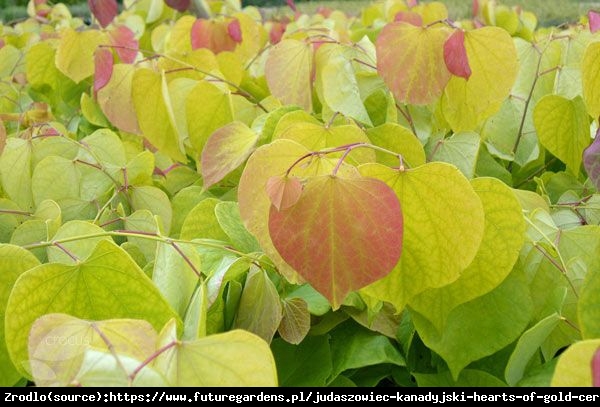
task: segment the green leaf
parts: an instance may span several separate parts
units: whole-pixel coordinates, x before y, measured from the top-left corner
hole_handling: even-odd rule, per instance
[[[201,160],[202,173],[204,184],[206,189],[222,180],[228,174],[240,166],[249,157],[253,150],[258,139],[258,135],[244,124],[236,121],[225,125],[214,132],[208,139],[202,151]]]
[[[560,316],[556,313],[548,316],[526,331],[521,336],[518,340],[516,346],[511,355],[505,370],[505,376],[507,383],[511,386],[516,385],[523,377],[528,363],[538,350],[542,344],[551,333],[560,321]]]
[[[167,235],[170,231],[173,214],[170,200],[169,199],[165,192],[158,188],[150,186],[140,186],[131,189],[130,195],[133,208],[135,210],[147,209],[157,216],[162,222],[162,226],[161,230]]]
[[[42,315],[55,312],[65,313],[83,319],[100,320],[114,318],[128,318],[145,319],[156,328],[160,328],[170,319],[176,317],[176,313],[161,296],[158,290],[127,253],[114,244],[107,241],[100,241],[88,259],[75,265],[66,265],[54,263],[43,264],[30,270],[19,278],[11,293],[6,310],[6,341],[11,358],[20,372],[26,374],[28,357],[27,348],[28,334],[34,321]]]
[[[592,266],[588,271],[579,294],[579,300],[577,308],[577,315],[581,330],[581,334],[584,339],[592,339],[600,337],[600,304],[598,300],[600,293],[600,273],[597,267]],[[598,253],[598,247],[596,244],[596,250],[589,253]],[[586,247],[591,249],[591,245]]]
[[[4,46],[0,50],[0,78],[4,78],[11,77],[16,73],[19,66],[19,62],[22,57],[22,52],[15,47],[9,44]]]
[[[11,138],[7,140],[4,150],[0,156],[0,179],[2,182],[2,188],[7,197],[17,204],[23,210],[33,210],[33,199],[31,189],[32,182],[31,179],[32,170],[31,166],[32,152],[32,146],[30,141],[19,138]]]
[[[79,236],[94,235],[101,235],[97,237],[75,240],[48,247],[47,250],[49,262],[61,263],[71,265],[75,264],[88,258],[94,251],[99,241],[104,240],[112,240],[107,236],[100,236],[104,233],[104,230],[92,223],[83,221],[70,221],[61,226],[51,239],[54,241],[59,241],[63,239],[71,239]]]
[[[328,335],[321,335],[319,336],[309,336],[297,345],[293,345],[286,342],[280,338],[276,338],[271,345],[278,372],[279,380],[279,385],[283,387],[292,387],[325,386],[332,371],[332,361]]]
[[[193,340],[207,335],[208,315],[207,316],[209,305],[208,290],[206,282],[198,285],[191,298],[189,301],[189,305],[185,314],[184,323],[184,330],[182,339],[187,340]]]
[[[429,161],[440,161],[455,165],[468,179],[473,179],[480,146],[480,138],[478,134],[473,132],[461,132],[454,134],[448,138],[438,140],[432,148],[432,151],[429,157]]]
[[[265,65],[265,77],[272,94],[279,99],[285,105],[298,105],[308,112],[312,112],[312,96],[311,85],[312,57],[313,51],[310,43],[293,39],[284,39],[270,49]]]
[[[472,73],[468,80],[457,76],[452,76],[445,90],[442,100],[442,112],[454,132],[475,130],[483,121],[498,111],[504,101],[508,97],[517,76],[518,68],[517,52],[511,36],[501,28],[488,26],[465,32],[464,42],[469,63]]]
[[[57,68],[65,75],[76,83],[78,83],[94,74],[94,54],[98,45],[109,43],[104,33],[97,30],[76,31],[71,28],[65,28],[61,33],[61,38],[57,50],[55,60]]]
[[[574,174],[579,174],[583,151],[590,143],[589,124],[589,118],[586,112],[583,100],[579,97],[569,100],[557,95],[548,95],[541,99],[535,107],[533,118],[540,142],[545,147],[554,155],[566,164],[568,169]]]
[[[483,239],[474,259],[462,272],[457,280],[445,286],[425,291],[410,301],[410,306],[431,322],[440,332],[444,330],[444,326],[451,311],[460,304],[464,303],[488,293],[500,284],[512,270],[517,260],[525,238],[525,224],[523,219],[521,207],[511,189],[498,180],[491,178],[477,178],[471,182],[483,205],[485,220]]]
[[[387,275],[396,266],[402,249],[403,222],[400,204],[393,190],[380,180],[367,178],[343,178],[336,176],[321,176],[308,179],[298,203],[280,212],[272,205],[269,217],[269,230],[273,243],[284,260],[331,302],[334,309],[339,307],[348,293],[359,289]],[[359,247],[355,242],[361,242]]]
[[[377,65],[379,73],[394,95],[397,101],[401,103],[421,105],[430,104],[440,97],[451,76],[444,62],[443,45],[451,32],[447,27],[439,25],[424,28],[403,22],[394,22],[386,25],[377,38]]]
[[[581,65],[582,74],[583,94],[588,113],[594,118],[596,119],[600,118],[600,90],[600,69],[599,65],[600,57],[600,42],[593,42],[586,48]]]
[[[6,308],[10,293],[19,276],[28,270],[34,268],[40,264],[34,255],[24,249],[16,246],[0,244],[0,257],[2,260],[0,263],[0,365],[3,367],[0,370],[0,385],[4,387],[13,386],[22,376],[12,363],[7,349],[6,334],[5,328]]]
[[[367,134],[372,143],[378,146],[389,150],[396,153],[401,154],[403,162],[412,168],[425,164],[426,160],[425,152],[417,137],[408,129],[395,123],[385,123],[383,125],[367,130]],[[376,151],[377,162],[392,167],[398,167],[400,163],[397,158],[389,154],[380,151]]]
[[[304,340],[310,329],[311,323],[311,318],[307,303],[304,299],[295,297],[297,298],[286,299],[282,300],[283,317],[277,331],[285,341],[292,344],[299,344]]]
[[[442,373],[430,374],[421,374],[419,373],[413,374],[417,381],[418,387],[507,387],[506,383],[505,383],[496,377],[484,371],[469,369],[464,369],[460,374],[456,380],[454,380],[450,372],[446,371]]]
[[[274,359],[266,342],[257,336],[248,332],[240,330],[233,330],[225,333],[209,336],[192,341],[178,341],[175,336],[175,323],[169,323],[160,334],[159,347],[172,346],[157,357],[152,366],[164,374],[170,386],[214,387],[219,386],[257,386],[261,387],[272,386],[277,386],[277,373]]]
[[[186,100],[186,114],[189,138],[192,145],[198,154],[201,154],[207,141],[213,132],[225,125],[233,122],[233,107],[230,92],[205,81],[200,81],[189,93]]]
[[[260,337],[268,343],[270,343],[282,319],[282,307],[276,287],[269,278],[266,272],[252,266],[247,276],[234,323],[234,328],[243,329],[253,333]]]
[[[201,277],[200,272],[200,256],[194,245],[189,244],[175,243],[170,245],[163,243],[158,243],[152,276],[152,280],[162,295],[182,319],[195,290],[196,284]]]
[[[151,356],[154,351],[158,337],[156,330],[147,322],[142,320],[118,319],[99,321],[88,321],[64,314],[50,313],[40,317],[33,323],[29,338],[28,349],[30,360],[31,374],[37,386],[66,386],[78,382],[82,368],[85,372],[91,368],[90,363],[86,363],[86,351],[93,349],[112,352],[111,357],[118,354],[119,358],[128,356],[139,360],[136,366]],[[121,385],[129,385],[127,377],[119,377]]]
[[[153,234],[159,234],[159,228],[156,217],[148,210],[137,210],[125,218],[124,221],[125,229],[129,231],[142,232]],[[127,236],[128,242],[137,247],[144,257],[146,263],[153,261],[155,258],[158,242],[143,237]]]
[[[484,210],[480,199],[469,182],[456,167],[445,163],[429,163],[410,170],[398,171],[376,164],[368,164],[360,167],[360,171],[363,176],[373,177],[381,180],[393,188],[400,201],[404,219],[403,253],[398,264],[388,276],[365,288],[363,292],[375,298],[392,303],[399,312],[416,295],[428,289],[444,286],[456,280],[461,272],[471,263],[479,249],[484,232]]]
[[[44,42],[39,42],[32,46],[25,55],[27,80],[35,88],[40,88],[45,85],[47,85],[56,90],[59,80],[59,76],[63,75],[56,67],[55,63],[54,63],[56,51],[48,41],[42,41]]]
[[[529,323],[533,309],[529,291],[523,272],[516,268],[501,284],[489,293],[456,307],[450,312],[444,330],[440,332],[426,318],[415,312],[411,314],[415,327],[426,346],[441,356],[446,361],[454,379],[458,378],[460,373],[469,363],[495,353],[517,339]]]
[[[245,228],[241,219],[239,209],[237,202],[226,201],[228,202],[220,202],[214,207],[215,214],[221,228],[227,235],[236,248],[246,253],[255,252],[260,251],[260,246],[256,240]]]
[[[171,200],[171,204],[173,209],[173,215],[171,231],[171,235],[174,237],[178,237],[185,219],[192,209],[201,201],[211,195],[200,186],[190,186],[180,190]]]
[[[160,74],[146,68],[141,68],[134,72],[131,86],[133,102],[137,118],[142,134],[160,151],[176,161],[187,162],[187,158],[183,152],[183,143],[178,133],[164,72]]]
[[[353,369],[385,363],[389,363],[399,366],[406,366],[406,362],[400,352],[390,339],[382,335],[373,332],[353,322],[347,321],[334,329],[331,333],[331,351],[333,363],[333,369],[329,380],[332,380],[343,372],[349,369]],[[365,352],[366,348],[370,351]]]
[[[551,383],[552,387],[590,387],[593,385],[592,370],[592,359],[600,347],[600,339],[591,339],[577,342],[567,348],[560,356],[557,363]]]
[[[220,202],[217,198],[206,198],[199,202],[187,215],[182,225],[180,237],[185,240],[189,240],[199,238],[205,238],[224,241],[228,241],[229,237],[222,229],[216,216],[215,209]]]

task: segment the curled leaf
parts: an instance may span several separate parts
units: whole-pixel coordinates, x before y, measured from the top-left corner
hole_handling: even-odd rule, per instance
[[[464,31],[460,30],[456,30],[446,41],[444,44],[444,61],[448,70],[454,75],[468,80],[471,75],[471,71],[466,50],[464,41],[465,39]]]
[[[279,176],[273,176],[267,181],[266,190],[270,200],[277,210],[281,210],[286,209],[294,205],[300,198],[303,187],[299,179],[295,177]]]

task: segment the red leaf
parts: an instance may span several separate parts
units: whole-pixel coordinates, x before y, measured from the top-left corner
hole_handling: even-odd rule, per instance
[[[472,5],[472,13],[473,17],[476,17],[478,15],[479,9],[479,0],[473,0]]]
[[[276,44],[280,42],[284,33],[286,29],[286,24],[279,22],[273,22],[271,29],[269,33],[270,43],[272,44]]]
[[[403,21],[418,27],[421,27],[423,24],[421,15],[417,13],[409,11],[401,11],[396,14],[394,18],[394,21]]]
[[[394,191],[381,181],[370,178],[358,178],[344,179],[327,175],[309,179],[298,202],[289,208],[278,211],[275,206],[271,206],[269,217],[269,232],[274,246],[285,261],[332,303],[334,310],[339,307],[349,292],[362,288],[386,276],[396,265],[400,257],[403,231],[403,220],[399,201]]]
[[[110,43],[115,46],[115,50],[122,62],[129,64],[133,63],[135,61],[139,48],[139,43],[135,36],[134,32],[126,26],[118,26],[109,32]]]
[[[191,0],[165,0],[165,3],[170,7],[176,10],[181,12],[185,12],[189,7],[191,2]]]
[[[330,18],[329,17],[333,11],[331,8],[324,6],[319,6],[316,11],[316,13],[321,15],[326,18]]]
[[[407,4],[409,8],[416,7],[418,4],[418,0],[407,0]]]
[[[278,211],[291,207],[299,200],[302,193],[303,187],[299,179],[295,177],[279,176],[273,176],[267,182],[266,191],[272,204]]]
[[[600,12],[590,10],[588,13],[589,25],[591,33],[594,33],[600,30]]]
[[[89,9],[94,16],[102,27],[108,26],[118,14],[118,5],[116,0],[88,0]]]
[[[596,134],[595,138],[592,144],[584,150],[583,155],[583,161],[584,167],[590,179],[599,191],[600,189],[600,128]]]
[[[108,49],[104,48],[98,48],[95,53],[94,59],[95,61],[94,88],[94,93],[98,92],[100,89],[104,88],[109,81],[112,75],[113,67],[113,56],[112,52]]]
[[[453,75],[468,79],[471,75],[471,71],[466,50],[464,43],[464,31],[460,30],[456,30],[446,41],[444,44],[444,60],[447,68]]]
[[[595,353],[592,360],[592,371],[593,383],[593,387],[600,387],[600,347]]]
[[[204,19],[197,19],[193,25],[191,31],[191,39],[192,49],[206,48],[216,53],[224,51],[233,51],[237,44],[227,33],[227,29],[223,23]]]
[[[241,43],[242,41],[242,33],[240,23],[238,19],[233,19],[227,26],[227,30],[230,37],[237,43]]]
[[[287,5],[289,6],[292,11],[296,12],[298,11],[296,6],[293,0],[286,0]]]

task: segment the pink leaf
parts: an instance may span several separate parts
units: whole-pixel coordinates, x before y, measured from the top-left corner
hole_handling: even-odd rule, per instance
[[[472,75],[464,42],[465,33],[461,30],[456,30],[446,41],[444,44],[444,60],[447,68],[453,75],[468,79]]]
[[[472,5],[472,13],[473,17],[476,17],[478,15],[479,9],[479,0],[473,0]]]
[[[593,383],[593,387],[600,387],[600,347],[595,353],[592,360],[592,371]]]
[[[102,27],[108,26],[118,14],[118,5],[116,0],[88,0],[89,9],[94,16]]]
[[[294,205],[299,200],[302,193],[303,187],[299,179],[295,177],[279,176],[273,176],[267,181],[266,190],[272,205],[279,210],[284,210]]]
[[[165,3],[170,7],[180,12],[184,12],[189,8],[191,1],[192,0],[165,0]]]
[[[139,48],[139,43],[135,36],[134,32],[126,26],[118,26],[109,32],[109,35],[111,44],[115,46],[115,50],[122,62],[129,64],[133,63],[135,61]]]
[[[109,81],[112,75],[113,67],[113,56],[112,52],[108,49],[104,48],[98,48],[95,53],[94,59],[95,61],[94,88],[94,93],[98,92],[100,89],[104,88]]]
[[[270,43],[272,44],[276,44],[280,42],[284,33],[286,29],[286,25],[284,23],[278,22],[273,22],[269,33]]]
[[[394,18],[394,21],[401,21],[406,22],[415,26],[420,27],[423,25],[422,18],[420,14],[414,12],[408,11],[401,11],[396,14]]]
[[[242,33],[240,23],[238,19],[233,19],[227,26],[227,31],[232,40],[233,39],[236,43],[241,43],[242,41]]]
[[[296,6],[293,0],[286,0],[287,5],[289,6],[292,11],[296,12],[298,11]]]
[[[407,0],[407,4],[409,8],[416,7],[418,4],[418,0]]]
[[[588,13],[589,25],[591,33],[594,33],[600,30],[600,12],[590,10]]]
[[[594,184],[599,191],[600,189],[600,129],[599,129],[592,144],[584,150],[583,155],[583,161],[584,167],[590,179]]]

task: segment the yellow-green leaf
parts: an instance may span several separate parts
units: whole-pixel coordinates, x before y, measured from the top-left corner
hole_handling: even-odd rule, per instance
[[[128,64],[117,64],[113,66],[113,72],[108,84],[98,91],[97,99],[102,111],[114,126],[123,131],[136,134],[140,132],[136,111],[132,95],[132,87],[134,74],[136,70],[135,66]]]
[[[97,47],[102,44],[109,43],[104,33],[97,30],[76,31],[71,28],[66,28],[61,33],[61,39],[55,56],[56,67],[65,75],[76,83],[78,83],[94,74],[94,54]]]
[[[600,118],[600,42],[594,42],[587,47],[581,63],[583,88],[583,93],[588,112],[592,117],[596,119]]]
[[[600,339],[591,339],[578,342],[568,347],[560,356],[552,378],[551,385],[555,387],[591,387],[593,384],[592,367],[592,361],[596,353],[600,347]]]

